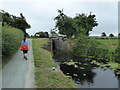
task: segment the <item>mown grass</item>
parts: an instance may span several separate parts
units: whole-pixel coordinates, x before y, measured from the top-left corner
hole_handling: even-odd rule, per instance
[[[16,28],[14,28],[10,26],[5,25],[4,27],[3,25],[1,32],[2,30],[2,62],[3,66],[8,62],[9,62],[10,57],[13,55],[14,55],[15,52],[20,48],[21,42],[23,38],[23,32],[20,30]]]
[[[43,45],[48,42],[48,39],[44,39],[43,38],[39,39],[33,39],[33,49],[34,57],[35,71],[36,87],[39,88],[74,88],[76,87],[72,79],[70,79],[62,73],[59,69],[54,71],[53,72],[52,67],[57,67],[57,66],[52,58],[52,54],[48,51],[42,48]]]

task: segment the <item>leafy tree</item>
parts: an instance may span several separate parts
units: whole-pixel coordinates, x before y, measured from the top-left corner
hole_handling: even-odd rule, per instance
[[[9,13],[2,10],[1,12],[2,16],[2,25],[4,26],[6,24],[19,29],[23,31],[25,34],[26,35],[27,35],[26,30],[27,29],[31,28],[30,24],[28,24],[25,18],[22,13],[20,13],[20,17],[14,16],[15,15],[10,15]]]
[[[73,34],[75,30],[75,26],[73,22],[74,22],[72,18],[67,16],[63,13],[63,10],[58,10],[58,14],[59,13],[57,17],[56,16],[54,20],[57,20],[56,25],[55,27],[58,28],[60,34],[67,35],[67,37],[71,37]]]
[[[48,32],[44,32],[45,38],[49,38],[49,36]]]
[[[119,32],[118,37],[120,37],[120,33]]]
[[[15,27],[22,30],[25,34],[26,30],[27,29],[31,28],[31,27],[27,22],[23,15],[21,14],[23,13],[19,14],[23,16],[20,17],[12,16],[12,21],[11,26]]]
[[[77,14],[75,18],[74,18],[77,30],[76,34],[77,33],[82,33],[86,35],[89,35],[89,31],[92,31],[93,27],[97,26],[99,24],[97,23],[94,13],[92,16],[90,12],[90,16],[89,14],[88,16],[83,13],[81,14]]]
[[[105,32],[103,32],[101,36],[107,36]]]
[[[77,15],[73,18],[72,18],[68,16],[63,13],[63,10],[58,10],[58,14],[59,12],[58,16],[57,16],[53,19],[57,21],[56,22],[55,28],[57,28],[58,29],[60,34],[67,35],[67,37],[72,37],[73,35],[76,36],[81,33],[87,35],[89,35],[89,31],[92,31],[93,27],[97,26],[98,24],[96,20],[95,22],[95,15],[91,15],[91,12],[89,16],[88,14],[88,16],[83,13],[84,14],[79,14]]]
[[[114,37],[114,35],[112,33],[108,36],[110,37]]]
[[[41,38],[45,37],[45,36],[44,32],[39,32],[39,37]]]
[[[7,24],[9,25],[11,23],[11,19],[9,13],[5,12],[2,14],[2,25]]]
[[[35,33],[34,37],[35,35],[35,37],[44,38],[48,38],[49,36],[48,32],[41,32],[43,31]]]

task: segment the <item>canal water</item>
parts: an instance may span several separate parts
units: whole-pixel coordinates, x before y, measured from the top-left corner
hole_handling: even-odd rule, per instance
[[[65,75],[70,76],[71,76],[75,83],[78,89],[79,88],[117,88],[119,87],[118,82],[119,84],[119,80],[117,76],[115,76],[114,71],[108,68],[106,68],[96,67],[89,64],[86,64],[84,61],[85,59],[82,58],[83,61],[81,61],[81,59],[78,60],[78,58],[76,61],[80,61],[79,63],[83,64],[80,67],[82,68],[75,68],[71,66],[65,64],[61,64],[67,61],[73,60],[74,62],[76,58],[73,57],[75,56],[70,55],[70,52],[67,56],[67,53],[63,54],[65,53],[59,53],[60,51],[59,52],[55,52],[54,55],[54,59],[55,59],[58,64],[59,62],[60,69]]]

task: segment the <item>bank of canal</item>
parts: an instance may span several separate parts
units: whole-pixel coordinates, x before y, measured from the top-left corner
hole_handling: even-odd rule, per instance
[[[95,60],[89,58],[83,57],[85,58],[81,57],[82,58],[73,56],[73,54],[68,51],[71,50],[71,49],[68,44],[67,42],[61,40],[55,39],[53,41],[53,47],[52,47],[55,61],[59,64],[60,68],[60,69],[66,76],[71,77],[73,78],[71,79],[73,79],[75,83],[77,88],[118,88],[119,86],[119,81],[120,83],[119,76],[115,74],[115,70],[114,72],[110,67],[110,63],[109,65],[107,62],[105,62],[102,64],[101,64]]]
[[[61,70],[57,69],[57,68],[54,70],[53,71],[53,67],[57,67],[57,66],[55,62],[54,63],[54,59],[52,59],[52,53],[51,53],[48,51],[44,49],[43,50],[43,45],[45,45],[48,41],[48,39],[46,38],[35,38],[31,41],[33,41],[33,52],[34,56],[35,72],[35,78],[36,84],[35,82],[36,88],[42,88],[40,89],[45,88],[76,88],[76,87],[72,79],[66,78],[68,77],[64,75]],[[51,47],[50,45],[49,47]]]

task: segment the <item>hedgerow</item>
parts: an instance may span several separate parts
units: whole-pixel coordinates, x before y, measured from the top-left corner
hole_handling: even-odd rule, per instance
[[[9,56],[10,56],[16,52],[20,47],[21,42],[23,38],[23,34],[24,35],[22,31],[16,28],[11,27],[11,26],[6,25],[2,27],[2,58]]]
[[[106,46],[101,43],[100,43],[96,40],[93,38],[89,38],[91,37],[85,36],[80,34],[77,38],[77,41],[74,47],[73,46],[73,51],[76,56],[90,57],[89,56],[91,57],[92,55],[92,57],[97,59],[100,60],[115,61],[119,62],[119,60],[120,54],[119,56],[120,49],[118,48],[114,51],[110,51]]]

